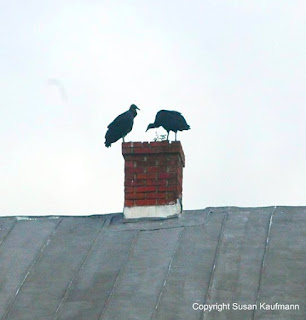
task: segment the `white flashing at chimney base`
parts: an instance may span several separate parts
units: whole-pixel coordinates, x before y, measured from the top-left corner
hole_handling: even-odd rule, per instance
[[[144,206],[124,207],[124,208],[123,212],[126,219],[148,218],[163,218],[172,217],[178,215],[182,212],[182,207],[180,201],[178,200],[175,204],[163,205],[148,206]]]

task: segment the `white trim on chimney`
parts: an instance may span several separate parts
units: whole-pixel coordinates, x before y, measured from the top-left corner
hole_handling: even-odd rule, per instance
[[[180,200],[177,200],[177,202],[173,204],[163,205],[148,206],[144,206],[124,207],[124,208],[123,212],[126,219],[148,218],[164,218],[176,216],[182,213],[182,208]]]

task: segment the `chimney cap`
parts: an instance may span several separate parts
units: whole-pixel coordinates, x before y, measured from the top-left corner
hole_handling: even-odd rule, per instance
[[[180,141],[156,141],[152,142],[126,142],[122,143],[122,154],[125,159],[126,156],[139,154],[143,155],[150,154],[171,154],[175,153],[179,154],[180,159],[182,163],[183,167],[185,167],[185,157],[183,149]]]

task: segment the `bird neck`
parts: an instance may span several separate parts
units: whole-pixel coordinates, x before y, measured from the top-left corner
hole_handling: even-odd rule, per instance
[[[131,114],[132,112],[133,117],[136,117],[137,113],[138,112],[134,109],[130,109]]]
[[[154,123],[152,123],[150,124],[149,125],[150,130],[152,128],[157,128],[160,126]]]

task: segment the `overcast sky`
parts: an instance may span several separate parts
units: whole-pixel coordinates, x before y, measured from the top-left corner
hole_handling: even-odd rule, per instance
[[[306,205],[306,2],[302,0],[224,0],[156,1],[50,0],[0,0],[0,99],[1,103],[0,130],[0,215],[32,215],[55,214],[82,215],[123,212],[123,160],[119,141],[107,150],[103,145],[107,125],[134,102],[141,109],[135,119],[133,131],[127,136],[127,141],[151,141],[155,135],[155,130],[144,132],[149,122],[153,122],[156,112],[161,109],[177,110],[183,113],[192,130],[178,134],[186,155],[183,188],[183,204],[185,209],[198,209],[210,206],[229,206]],[[163,129],[158,129],[158,134],[164,134]]]

